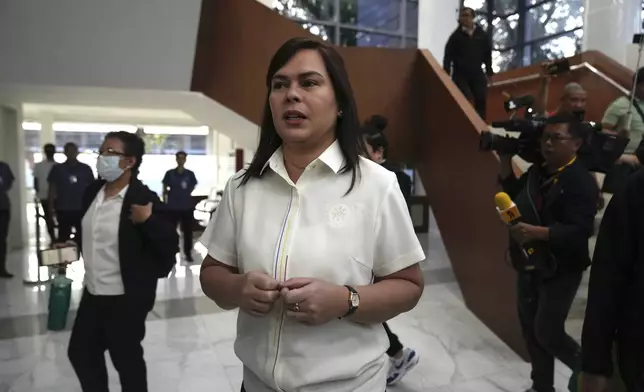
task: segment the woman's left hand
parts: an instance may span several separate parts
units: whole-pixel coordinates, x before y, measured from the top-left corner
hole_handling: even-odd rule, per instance
[[[318,279],[308,278],[294,278],[288,280],[282,284],[281,295],[287,308],[287,316],[293,318],[299,322],[310,325],[321,325],[338,318],[346,314],[349,308],[348,302],[349,292],[347,288],[326,282]]]

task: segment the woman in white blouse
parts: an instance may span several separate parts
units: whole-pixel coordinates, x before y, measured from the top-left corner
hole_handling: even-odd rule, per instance
[[[385,353],[389,342],[381,323],[415,307],[422,293],[424,284],[418,263],[425,257],[415,234],[405,202],[394,174],[361,156],[364,151],[353,93],[341,57],[333,48],[313,40],[298,38],[287,41],[273,56],[266,78],[268,93],[257,153],[249,167],[229,180],[219,207],[209,226],[208,256],[202,265],[201,284],[205,294],[225,309],[239,308],[235,352],[244,365],[243,390],[250,392],[286,391],[347,392],[381,392],[385,390],[389,362]]]

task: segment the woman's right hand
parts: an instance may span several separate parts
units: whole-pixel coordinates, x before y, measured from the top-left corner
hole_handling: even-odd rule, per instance
[[[270,276],[262,272],[256,271],[246,272],[240,286],[240,292],[239,308],[243,311],[257,317],[262,317],[271,311],[274,303],[280,296],[280,283]]]

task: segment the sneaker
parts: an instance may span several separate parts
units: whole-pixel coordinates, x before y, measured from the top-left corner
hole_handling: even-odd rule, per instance
[[[387,385],[390,386],[395,384],[401,380],[406,374],[418,364],[419,360],[419,355],[413,349],[407,348],[403,348],[403,355],[399,359],[395,358],[390,358],[390,366],[387,379]]]

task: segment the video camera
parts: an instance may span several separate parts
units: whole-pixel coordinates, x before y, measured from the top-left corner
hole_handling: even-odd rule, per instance
[[[507,132],[518,134],[518,137],[498,135],[488,131],[482,131],[479,140],[479,151],[495,151],[500,155],[517,155],[526,161],[533,163],[540,163],[544,160],[541,151],[541,136],[546,126],[552,124],[563,123],[556,115],[549,118],[534,114],[530,107],[526,107],[526,118],[520,119],[512,118],[506,121],[493,122],[491,127],[502,128]],[[602,132],[601,124],[583,121],[583,113],[576,113],[581,124],[584,137],[583,144],[578,153],[579,160],[586,165],[589,171],[606,173],[623,153],[630,139]],[[522,97],[513,101],[530,102],[528,98]],[[505,104],[506,110],[509,105]]]

